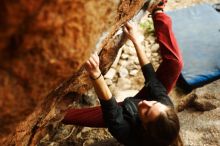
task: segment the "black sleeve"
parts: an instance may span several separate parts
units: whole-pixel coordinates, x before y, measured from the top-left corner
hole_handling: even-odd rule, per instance
[[[142,67],[142,71],[145,79],[145,87],[141,90],[145,90],[140,92],[146,93],[146,94],[148,97],[147,101],[148,100],[155,100],[160,102],[164,104],[169,106],[173,106],[173,104],[169,97],[168,97],[166,88],[164,86],[161,82],[157,79],[156,74],[153,67],[151,63],[147,64]]]
[[[147,95],[145,96],[155,97],[162,96],[166,95],[166,90],[165,88],[159,80],[157,79],[156,74],[153,67],[151,63],[145,65],[141,68],[145,79],[145,85],[140,92],[144,92],[142,94],[142,96],[144,96],[143,94]],[[152,99],[151,99],[149,100],[154,100]]]
[[[159,80],[155,78],[155,79],[149,82],[148,87],[147,87],[150,93],[149,92],[151,99],[160,102],[165,105],[173,107],[173,103],[172,102],[167,94],[167,90],[166,89],[163,85]]]
[[[151,80],[155,79],[156,77],[156,75],[153,67],[151,63],[147,64],[143,66],[142,65],[142,69],[141,67],[145,80],[146,83],[150,81]]]
[[[126,144],[129,138],[131,132],[131,128],[129,122],[124,119],[123,115],[123,111],[121,106],[116,102],[115,98],[111,98],[110,100],[105,101],[100,99],[100,101],[103,113],[103,117],[106,124],[108,128],[108,129],[113,136],[120,142],[124,144]]]

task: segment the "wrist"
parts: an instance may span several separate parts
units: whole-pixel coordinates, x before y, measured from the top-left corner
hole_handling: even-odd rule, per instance
[[[139,43],[137,39],[133,39],[132,41],[134,45],[140,44]]]
[[[97,80],[103,75],[101,73],[96,77],[95,78],[90,76],[91,79],[93,80]]]
[[[97,71],[90,73],[90,78],[94,80],[95,80],[101,77],[102,74],[100,70],[97,70]]]
[[[135,37],[133,37],[130,39],[133,43],[137,41]]]

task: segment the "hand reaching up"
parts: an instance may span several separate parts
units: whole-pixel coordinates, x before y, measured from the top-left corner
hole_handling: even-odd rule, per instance
[[[132,22],[128,22],[124,25],[124,29],[123,30],[131,41],[134,42],[135,42],[138,35],[137,29],[135,25],[136,24],[130,23]]]
[[[100,61],[99,60],[99,56],[95,53],[93,54],[92,54],[90,58],[89,58],[85,64],[85,67],[91,78],[95,79],[99,77],[101,73],[99,66]]]

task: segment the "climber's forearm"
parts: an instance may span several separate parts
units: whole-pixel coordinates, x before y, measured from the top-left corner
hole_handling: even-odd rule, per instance
[[[128,37],[133,43],[136,50],[136,51],[140,65],[142,68],[145,65],[150,63],[150,62],[145,54],[144,50],[142,49],[141,44],[138,40],[138,38],[137,40],[139,34],[137,33],[137,29],[135,25],[132,23],[128,22],[125,24],[124,31],[127,35]]]
[[[103,76],[101,75],[98,79],[94,80],[92,80],[94,88],[95,88],[95,91],[98,97],[99,98],[103,100],[108,100],[112,98],[112,94],[105,81]]]
[[[142,67],[145,65],[150,63],[150,62],[146,55],[139,42],[135,39],[132,41],[136,50],[136,51],[141,68]]]
[[[90,76],[94,87],[97,95],[99,99],[106,100],[107,100],[111,99],[112,95],[102,75],[99,67],[100,63],[98,54],[97,53],[93,53],[95,54],[92,54],[90,58],[86,61],[85,65],[85,69],[86,69],[89,75]]]

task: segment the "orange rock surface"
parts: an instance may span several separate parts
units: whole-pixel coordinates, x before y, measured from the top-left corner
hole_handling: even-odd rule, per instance
[[[22,136],[17,136],[15,130],[18,123],[23,122],[21,127],[26,128],[25,121],[29,121],[29,131],[33,123],[36,123],[38,116],[43,113],[43,109],[48,109],[44,112],[51,112],[51,104],[57,101],[48,101],[49,106],[45,107],[46,101],[59,96],[50,96],[51,92],[55,94],[56,89],[63,90],[68,88],[65,93],[71,92],[71,90],[78,90],[77,85],[86,81],[86,75],[83,71],[81,76],[79,70],[85,61],[96,48],[104,31],[108,34],[99,47],[104,48],[103,53],[100,54],[104,61],[102,67],[106,71],[114,59],[117,51],[112,54],[108,52],[114,43],[113,39],[114,34],[121,25],[133,16],[140,9],[143,4],[143,0],[111,0],[106,2],[106,0],[53,0],[44,1],[40,0],[36,1],[20,0],[14,1],[2,0],[0,6],[0,88],[0,139],[4,138],[13,132],[18,142]],[[30,137],[26,144],[32,144]],[[44,102],[44,108],[39,104]],[[16,141],[10,143],[18,144]],[[20,131],[18,127],[17,133]],[[62,83],[66,80],[68,82]],[[30,121],[36,121],[32,123]]]

